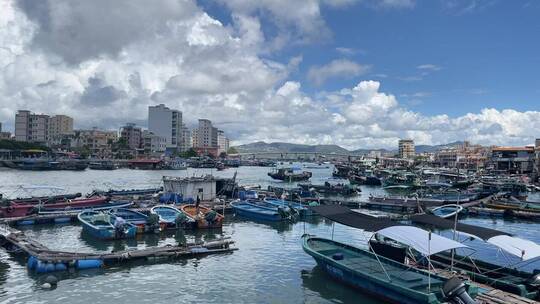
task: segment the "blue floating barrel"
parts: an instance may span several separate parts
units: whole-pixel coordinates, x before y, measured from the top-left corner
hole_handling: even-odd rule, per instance
[[[57,263],[54,265],[55,271],[63,271],[67,270],[67,265],[64,263]]]
[[[18,221],[17,224],[18,225],[22,226],[25,225],[31,225],[35,224],[35,220],[20,220],[22,221]]]
[[[29,256],[27,264],[28,269],[35,269],[38,262],[37,258],[33,256]]]
[[[76,268],[79,269],[86,269],[99,268],[101,267],[103,263],[102,260],[96,259],[89,259],[87,260],[77,260],[76,264]]]
[[[39,273],[44,273],[53,272],[55,271],[55,267],[54,263],[49,263],[41,261],[38,261],[36,267],[36,272]]]

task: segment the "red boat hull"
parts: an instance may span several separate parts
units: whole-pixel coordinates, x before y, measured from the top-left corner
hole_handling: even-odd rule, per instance
[[[78,207],[89,207],[99,205],[105,203],[108,199],[105,197],[94,197],[90,198],[87,198],[70,200],[47,204],[43,205],[49,208],[66,208],[66,209]],[[16,217],[22,217],[28,215],[37,206],[34,204],[21,204],[12,202],[10,206],[6,207],[0,207],[1,217],[7,218]]]

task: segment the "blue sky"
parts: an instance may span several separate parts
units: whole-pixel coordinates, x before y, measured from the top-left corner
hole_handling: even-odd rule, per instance
[[[193,128],[200,117],[210,119],[229,136],[234,145],[258,141],[312,144],[337,144],[350,149],[367,148],[395,148],[400,138],[412,138],[418,144],[442,144],[464,140],[486,145],[528,145],[540,136],[540,78],[537,73],[540,64],[540,1],[464,0],[156,0],[150,5],[147,0],[42,0],[0,0],[0,120],[6,130],[13,131],[15,113],[20,108],[39,113],[71,115],[77,128],[117,129],[129,121],[146,128],[148,106],[162,103],[183,112],[185,124]]]
[[[382,8],[358,3],[336,8],[322,5],[321,13],[332,34],[331,38],[309,44],[291,45],[269,57],[282,61],[299,54],[304,57],[298,71],[291,76],[302,83],[305,91],[311,93],[323,90],[330,91],[352,86],[362,79],[374,79],[383,81],[382,89],[397,96],[405,107],[427,115],[444,114],[454,117],[470,112],[477,112],[486,107],[500,109],[512,108],[520,111],[537,110],[540,102],[540,78],[538,74],[540,65],[540,1],[427,1],[415,1],[413,6],[400,8]],[[321,65],[341,57],[365,65],[371,65],[370,72],[359,76],[333,78],[320,85],[313,84],[305,76],[312,65]],[[219,4],[204,2],[210,13],[225,23],[231,22],[230,16]],[[271,16],[261,13],[261,19],[270,36],[274,34]],[[337,48],[347,48],[351,53],[343,54]],[[420,69],[422,65],[434,67]]]

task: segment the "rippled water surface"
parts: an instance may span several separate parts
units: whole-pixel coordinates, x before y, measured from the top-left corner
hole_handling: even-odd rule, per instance
[[[144,235],[135,240],[102,242],[82,235],[80,225],[49,225],[29,226],[21,229],[50,248],[74,251],[109,251],[160,245],[199,240],[211,240],[225,235],[233,238],[239,250],[229,254],[215,255],[202,258],[163,262],[155,261],[118,266],[98,270],[63,273],[56,289],[46,290],[39,288],[44,278],[26,271],[26,260],[0,250],[0,303],[251,303],[380,303],[373,299],[332,280],[316,267],[315,261],[301,250],[300,237],[305,232],[331,238],[333,224],[318,217],[305,222],[272,224],[258,223],[228,216],[222,230],[190,233],[177,232],[158,235]],[[0,192],[10,195],[20,185],[49,185],[65,187],[68,192],[88,192],[96,188],[138,188],[159,186],[162,175],[188,176],[201,175],[211,170],[163,171],[145,171],[121,169],[113,171],[53,172],[33,172],[0,170]],[[475,219],[467,218],[465,222],[507,231],[540,243],[539,224],[488,219]],[[280,185],[266,175],[270,168],[241,167],[237,170],[240,184]],[[369,237],[369,233],[335,224],[334,239],[360,245]],[[502,259],[502,254],[482,243],[472,242],[472,246],[478,249],[479,256]],[[321,183],[331,176],[332,169],[313,169],[313,183]],[[220,172],[213,171],[215,175],[232,176],[235,171],[230,169]],[[363,188],[362,196],[366,197],[371,192],[381,192],[376,188]],[[540,268],[537,263],[526,266],[530,269]]]

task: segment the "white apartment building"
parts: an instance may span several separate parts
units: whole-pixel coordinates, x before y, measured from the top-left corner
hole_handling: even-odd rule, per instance
[[[409,159],[415,157],[415,148],[414,141],[411,139],[401,139],[398,144],[399,158]]]
[[[47,143],[48,139],[49,123],[49,116],[42,114],[34,114],[27,110],[19,110],[15,117],[15,140],[25,142],[30,142]]]
[[[146,153],[164,152],[166,149],[166,139],[167,138],[156,135],[151,132],[147,130],[143,130],[143,147]]]
[[[186,151],[193,147],[192,141],[192,137],[191,132],[187,126],[183,123],[181,127],[182,136],[181,138],[181,142],[180,151]]]
[[[226,153],[228,151],[229,147],[229,141],[227,137],[225,135],[224,131],[218,129],[217,134],[218,153],[218,155],[224,152]]]
[[[62,139],[66,136],[73,134],[73,125],[74,121],[71,117],[64,115],[56,115],[49,118],[48,135],[48,141],[49,145],[53,145],[60,144]]]
[[[183,131],[182,130],[182,112],[177,110],[171,109],[162,104],[154,106],[149,106],[148,119],[148,130],[158,136],[166,138],[166,144],[167,148],[174,149],[181,151],[186,148],[183,145],[184,140],[182,138]]]
[[[206,119],[199,119],[199,122],[197,134],[197,147],[204,148],[218,148],[218,139],[217,141],[218,133],[218,129],[212,126],[211,120]]]

